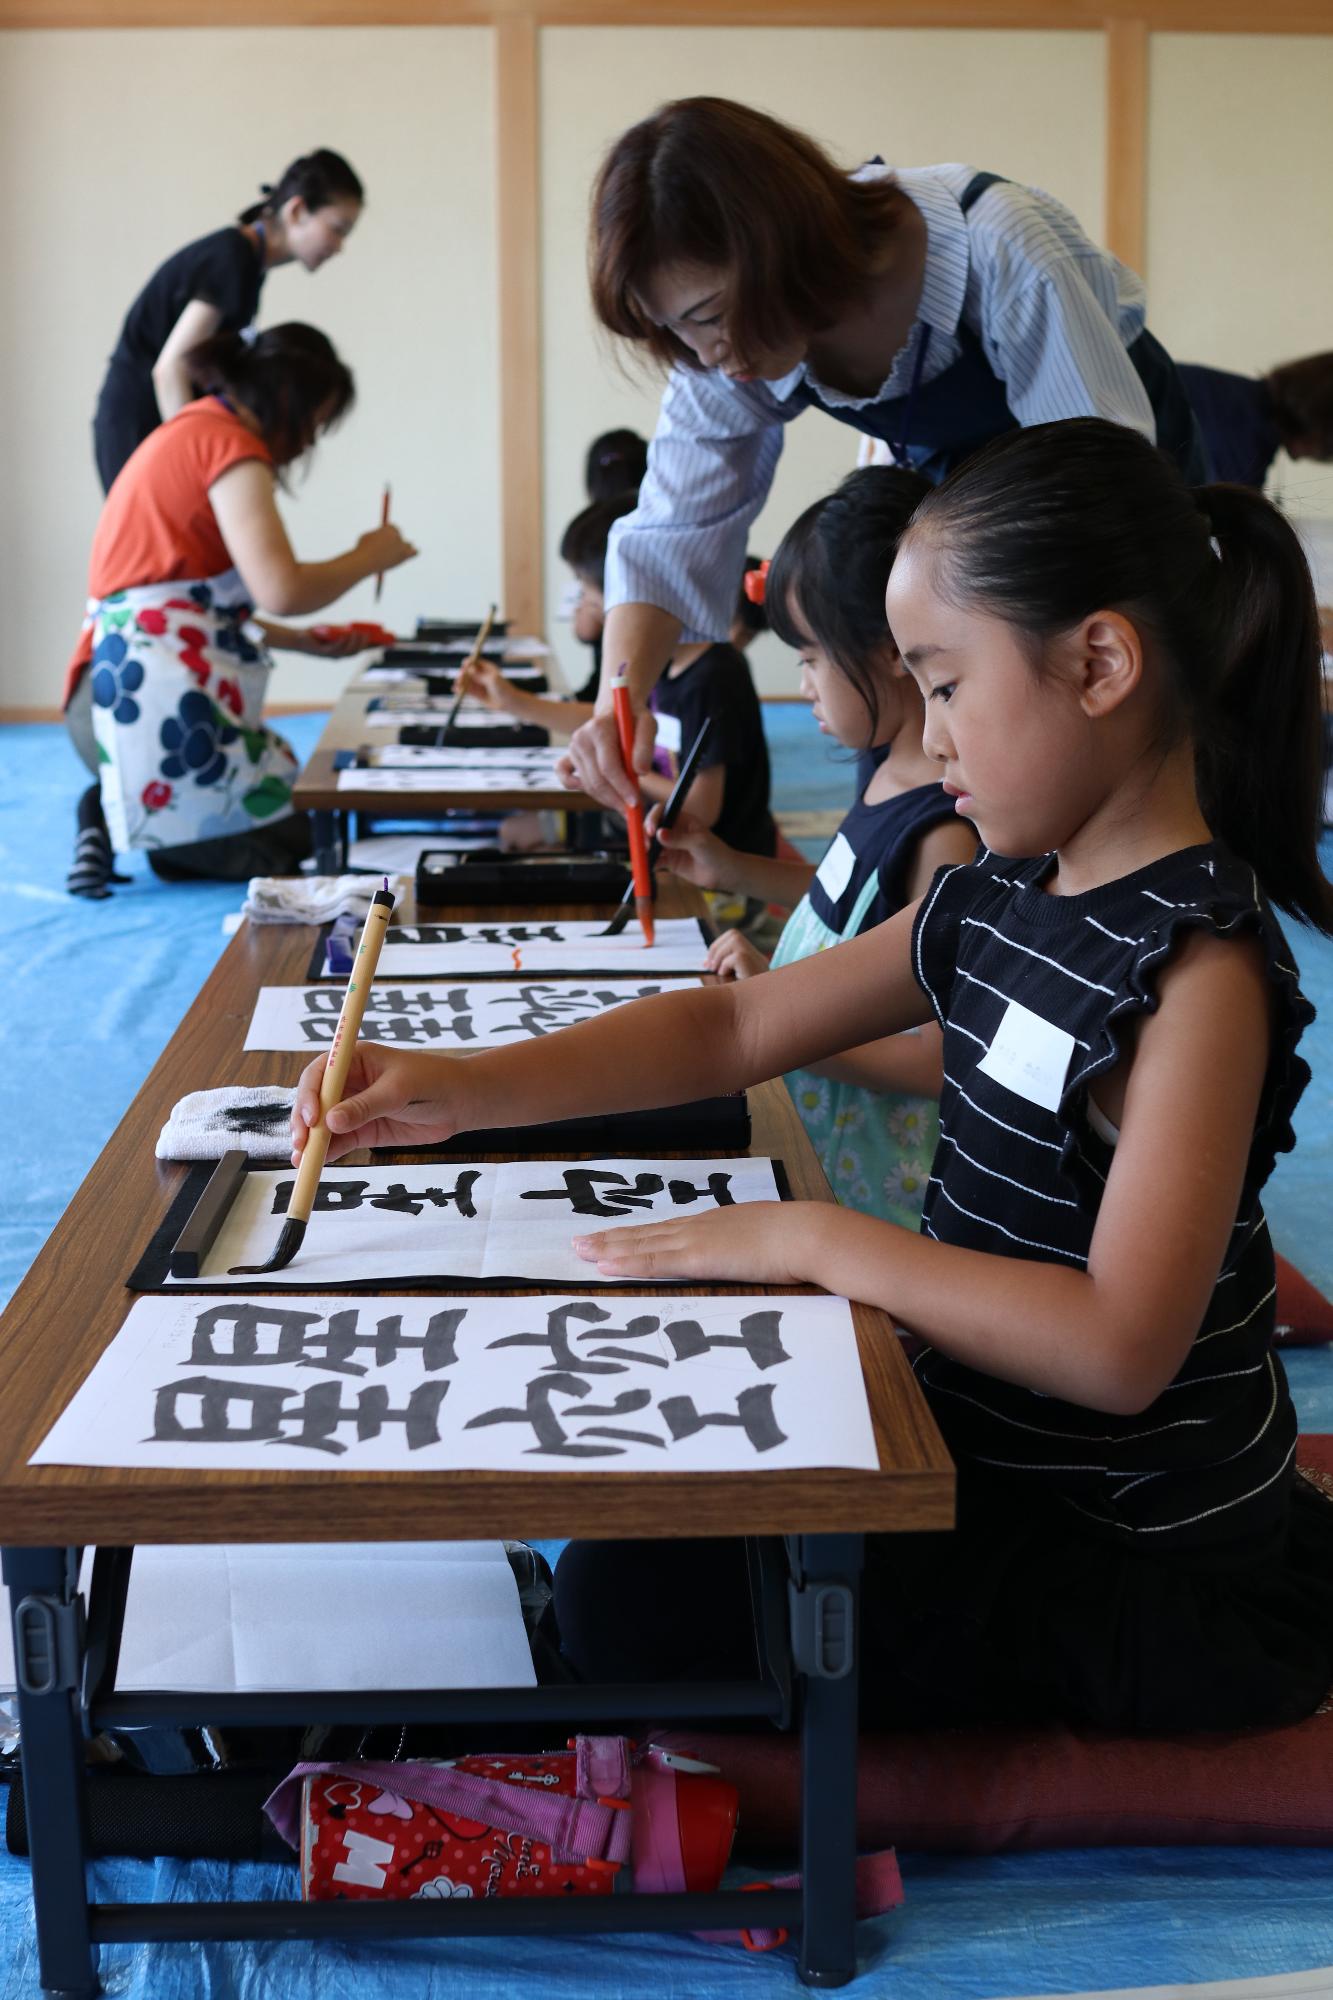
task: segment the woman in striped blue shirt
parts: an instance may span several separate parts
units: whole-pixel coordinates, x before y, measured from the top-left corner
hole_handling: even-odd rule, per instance
[[[848,176],[808,137],[753,109],[721,99],[697,98],[671,103],[621,136],[606,158],[593,193],[591,266],[594,308],[607,329],[642,348],[670,371],[638,506],[613,535],[608,563],[605,657],[627,667],[641,726],[635,762],[646,770],[653,742],[646,697],[678,639],[724,637],[734,604],[750,526],[770,490],[787,423],[810,406],[890,446],[896,458],[937,479],[990,438],[1015,427],[1093,414],[1133,427],[1163,446],[1192,480],[1205,477],[1196,424],[1170,359],[1144,327],[1145,295],[1140,278],[1091,242],[1069,211],[1047,194],[959,164],[894,173],[877,161]],[[616,809],[631,801],[614,727],[600,711],[571,741],[565,780]]]

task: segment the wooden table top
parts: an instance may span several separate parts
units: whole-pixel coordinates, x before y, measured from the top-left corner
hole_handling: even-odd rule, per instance
[[[380,690],[362,685],[348,688],[339,699],[295,785],[292,800],[297,810],[359,811],[385,818],[410,814],[431,815],[449,810],[499,812],[518,810],[584,811],[600,809],[590,796],[557,786],[549,790],[522,789],[513,792],[452,790],[436,792],[414,788],[398,794],[380,789],[340,789],[333,758],[338,751],[355,750],[378,739],[386,746],[396,740],[392,730],[373,731],[366,719],[370,702],[382,694],[401,693],[401,683]],[[491,753],[481,748],[474,753],[482,761]]]
[[[858,1532],[948,1528],[953,1518],[953,1466],[885,1314],[857,1305],[853,1309],[881,1468],[730,1473],[428,1472],[379,1473],[321,1467],[298,1471],[31,1467],[26,1462],[117,1331],[133,1301],[123,1282],[187,1173],[185,1164],[157,1162],[153,1145],[171,1107],[185,1092],[228,1084],[294,1084],[306,1060],[302,1055],[242,1051],[244,1037],[260,985],[303,983],[316,935],[311,927],[244,924],[229,945],[0,1320],[0,1366],[7,1389],[0,1407],[0,1538],[11,1544],[334,1541]],[[751,1091],[752,1152],[784,1160],[794,1197],[832,1199],[803,1127],[780,1080]],[[702,906],[691,890],[667,880],[658,907],[663,916],[693,914]],[[530,918],[530,907],[487,911],[495,918]],[[564,918],[600,914],[581,905],[548,912]],[[440,915],[475,919],[480,912],[448,910]],[[686,1292],[765,1288],[693,1287]]]

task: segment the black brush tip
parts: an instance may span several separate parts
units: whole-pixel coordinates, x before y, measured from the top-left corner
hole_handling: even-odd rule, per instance
[[[307,1226],[307,1220],[289,1217],[284,1223],[274,1255],[264,1265],[232,1267],[227,1274],[232,1276],[265,1274],[285,1267],[293,1260],[302,1243]]]

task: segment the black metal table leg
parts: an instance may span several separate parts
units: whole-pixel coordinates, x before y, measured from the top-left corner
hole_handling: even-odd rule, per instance
[[[802,1769],[801,1858],[803,1909],[799,1975],[807,1986],[832,1987],[847,1984],[856,1974],[855,1905],[859,1595],[864,1538],[853,1534],[792,1538],[793,1576],[789,1590],[793,1657],[802,1685]]]
[[[18,1690],[17,1697],[41,1985],[46,1993],[85,2000],[100,1991],[87,1895],[84,1772],[84,1744],[77,1708],[84,1646],[81,1605],[77,1598],[78,1550],[55,1548],[5,1548],[2,1572],[10,1593]]]
[[[314,809],[312,813],[312,832],[316,869],[317,873],[329,875],[341,872],[340,861],[343,850],[343,838],[342,815],[330,809]]]

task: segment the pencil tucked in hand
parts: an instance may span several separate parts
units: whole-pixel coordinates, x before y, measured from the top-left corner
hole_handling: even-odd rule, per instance
[[[636,796],[636,802],[625,809],[634,891],[635,907],[647,946],[654,944],[654,931],[652,885],[642,803]],[[627,775],[637,785],[633,759],[635,730],[629,690],[622,667],[612,684],[612,698],[622,757]]]

